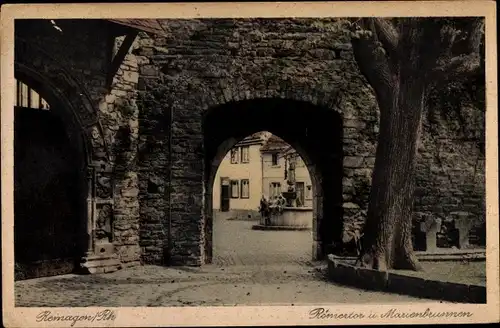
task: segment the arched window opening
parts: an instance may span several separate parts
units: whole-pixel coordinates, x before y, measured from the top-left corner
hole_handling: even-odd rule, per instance
[[[50,107],[47,101],[36,91],[26,84],[16,79],[16,107],[32,108],[33,109],[49,110]]]

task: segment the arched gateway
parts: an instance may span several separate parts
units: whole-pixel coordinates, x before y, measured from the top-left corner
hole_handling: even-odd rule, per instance
[[[325,252],[324,246],[332,243],[335,236],[340,237],[342,232],[342,161],[342,119],[340,114],[333,110],[303,101],[275,98],[256,99],[231,102],[209,109],[203,117],[205,168],[204,182],[205,258],[205,262],[210,263],[212,259],[212,233],[213,221],[212,188],[218,167],[226,153],[239,141],[248,135],[259,131],[266,130],[280,137],[296,149],[305,162],[310,173],[315,192],[313,196],[313,236],[312,259],[321,259]]]
[[[108,166],[109,158],[104,137],[97,113],[84,87],[57,61],[40,49],[21,39],[16,39],[15,64],[15,76],[17,81],[17,98],[14,119],[15,130],[14,143],[14,174],[15,178],[14,213],[16,279],[20,279],[66,273],[87,268],[96,251],[96,220],[107,205],[113,203]]]

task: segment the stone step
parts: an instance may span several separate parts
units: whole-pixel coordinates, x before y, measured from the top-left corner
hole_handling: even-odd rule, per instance
[[[110,258],[106,259],[98,259],[86,262],[86,267],[89,268],[105,267],[112,266],[121,266],[121,263],[118,258]]]
[[[107,273],[109,273],[117,271],[121,269],[121,265],[109,265],[111,266],[99,267],[91,267],[87,268],[88,272],[92,274]]]
[[[112,253],[113,254],[99,255],[92,255],[85,257],[85,260],[88,262],[98,260],[116,259],[118,259],[118,257],[116,254]]]

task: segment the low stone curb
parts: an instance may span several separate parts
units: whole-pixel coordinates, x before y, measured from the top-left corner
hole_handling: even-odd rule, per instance
[[[234,217],[236,218],[228,218],[225,220],[232,221],[260,221],[260,219],[258,218],[240,218]]]
[[[287,231],[300,231],[309,230],[312,229],[308,227],[304,227],[284,226],[273,226],[257,225],[253,225],[252,228],[254,230],[260,230]]]
[[[485,252],[476,252],[472,253],[433,253],[429,254],[421,253],[416,253],[417,258],[421,261],[425,262],[446,261],[485,261],[486,257]],[[333,255],[333,260],[344,260],[351,261],[355,262],[357,258],[352,256],[337,256]]]
[[[431,280],[388,272],[383,272],[366,268],[357,267],[344,263],[339,262],[331,253],[328,257],[328,276],[330,280],[342,284],[364,289],[388,292],[407,295],[417,297],[464,303],[486,303],[486,287],[482,286]]]

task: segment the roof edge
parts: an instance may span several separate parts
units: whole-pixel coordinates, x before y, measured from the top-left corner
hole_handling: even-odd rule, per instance
[[[166,34],[166,32],[161,25],[158,19],[106,19],[113,23],[129,27],[146,32],[158,35],[162,34]]]

